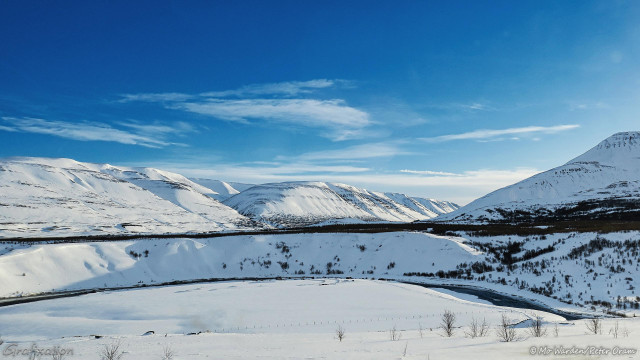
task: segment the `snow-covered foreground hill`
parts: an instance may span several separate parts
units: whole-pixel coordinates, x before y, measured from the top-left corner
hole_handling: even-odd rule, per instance
[[[119,343],[125,359],[160,360],[168,348],[174,353],[174,359],[453,359],[530,359],[532,353],[553,352],[544,358],[562,358],[553,351],[569,350],[588,351],[637,351],[637,334],[640,330],[640,322],[636,319],[604,319],[602,334],[587,335],[586,321],[567,321],[550,313],[492,306],[471,298],[465,300],[430,289],[398,283],[363,280],[319,279],[258,282],[230,282],[162,287],[101,293],[11,306],[0,308],[0,329],[5,344],[0,344],[3,352],[29,349],[73,351],[66,358],[96,359],[104,347]],[[502,342],[497,332],[503,314],[517,336],[514,342]],[[466,335],[473,318],[487,322],[488,327],[485,336],[473,338]],[[455,316],[452,336],[447,338],[439,327],[444,310],[451,311]],[[539,338],[533,337],[526,328],[536,316],[541,317],[546,335]],[[344,338],[339,342],[336,332],[339,326],[344,330]],[[618,338],[607,332],[618,325]],[[631,353],[617,358],[635,358],[636,354]]]
[[[638,219],[640,200],[640,132],[622,132],[613,135],[585,153],[563,165],[541,173],[517,183],[495,191],[451,213],[439,217],[438,221],[474,222],[503,220],[516,221],[539,219],[564,220],[577,217],[585,217],[590,219],[595,217]]]
[[[597,312],[609,311],[640,315],[640,298],[636,288],[640,262],[640,234],[636,232],[602,234],[586,233],[570,233],[528,237],[510,236],[491,237],[461,236],[440,236],[424,233],[393,232],[373,234],[305,234],[234,236],[205,239],[157,239],[102,242],[45,244],[32,245],[5,243],[0,250],[0,297],[11,297],[55,291],[118,287],[207,279],[297,277],[382,278],[424,283],[468,285],[523,297],[562,311]]]
[[[403,194],[374,192],[343,184],[319,182],[285,182],[254,186],[224,201],[224,203],[256,221],[264,222],[280,227],[303,226],[325,222],[383,221],[406,222],[429,219],[453,211],[459,207],[455,204],[450,202],[431,199],[413,198]]]
[[[239,236],[205,239],[159,239],[104,242],[36,245],[9,251],[14,245],[5,243],[5,254],[0,256],[0,297],[4,297],[54,291],[123,286],[131,286],[141,283],[149,284],[194,279],[219,278],[298,276],[355,276],[370,277],[388,275],[400,276],[403,272],[418,269],[435,271],[439,269],[452,270],[460,260],[470,262],[480,257],[480,253],[465,245],[462,239],[425,234],[404,232],[388,234],[307,234]]]
[[[71,236],[87,234],[191,232],[200,232],[244,229],[256,226],[252,221],[207,195],[214,192],[180,175],[151,168],[134,168],[116,167],[106,164],[81,163],[70,159],[12,158],[0,162],[0,237]]]

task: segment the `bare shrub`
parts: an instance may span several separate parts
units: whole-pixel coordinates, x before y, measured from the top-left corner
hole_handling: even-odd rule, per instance
[[[420,338],[423,338],[423,330],[424,330],[421,323],[419,323],[419,329],[418,327]]]
[[[602,332],[602,320],[598,318],[594,318],[592,319],[588,319],[585,324],[589,333],[596,335],[597,334],[601,334]]]
[[[445,310],[443,314],[442,314],[440,327],[443,331],[446,337],[452,337],[454,333],[456,317],[454,313],[448,310]]]
[[[168,345],[167,344],[164,348],[163,346],[163,354],[161,358],[163,360],[171,360],[174,358],[175,354],[175,353],[172,348]]]
[[[52,354],[52,360],[63,360],[64,358],[64,354],[58,353],[54,354]]]
[[[554,337],[558,337],[559,336],[559,332],[558,325],[557,322],[554,326]]]
[[[471,322],[467,331],[465,331],[465,336],[472,338],[483,337],[487,335],[491,326],[489,324],[484,317],[481,323],[478,318],[472,317]]]
[[[503,312],[500,323],[496,329],[496,333],[499,339],[504,342],[510,342],[515,341],[517,336],[516,329],[511,325],[512,320],[506,316]]]
[[[547,332],[546,328],[543,324],[542,317],[536,315],[535,319],[532,319],[530,324],[529,325],[528,330],[530,334],[534,337],[541,337],[546,336]]]
[[[626,326],[623,330],[623,332],[622,332],[624,337],[629,337],[630,333],[630,331]]]
[[[406,357],[407,350],[408,346],[408,340],[405,344],[404,350],[402,356],[405,357]]]
[[[336,330],[336,335],[339,341],[342,342],[342,341],[345,337],[345,329],[340,325],[339,324]]]
[[[108,345],[104,345],[102,351],[100,352],[101,360],[119,360],[123,358],[124,352],[121,348],[122,348],[122,343],[119,339],[118,341],[112,343]]]
[[[616,321],[613,327],[609,330],[609,334],[613,335],[614,338],[618,338],[619,332],[620,334],[619,321]]]
[[[399,341],[401,337],[401,334],[397,329],[395,325],[394,326],[390,331],[390,339],[393,341]]]

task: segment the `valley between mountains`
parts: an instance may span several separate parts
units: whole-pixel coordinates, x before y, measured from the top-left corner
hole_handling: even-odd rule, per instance
[[[640,233],[632,226],[616,231],[616,224],[633,224],[637,217],[640,177],[640,134],[636,132],[617,133],[568,163],[482,197],[462,208],[444,200],[416,198],[401,194],[370,191],[343,184],[316,182],[297,182],[255,185],[191,178],[152,168],[130,168],[77,162],[69,159],[13,158],[0,162],[1,203],[0,296],[5,298],[26,297],[43,293],[137,286],[210,279],[339,277],[388,279],[423,283],[464,285],[515,295],[564,311],[584,313],[639,314],[640,298],[637,290],[640,261]],[[571,230],[571,223],[595,219],[613,226],[611,231]],[[564,225],[556,233],[550,230],[559,220]],[[496,229],[509,223],[510,231],[498,233]],[[102,235],[128,236],[120,240]],[[278,233],[296,227],[296,233]],[[75,236],[73,243],[64,240],[66,236]],[[494,228],[490,233],[483,232],[484,226]],[[403,224],[411,228],[393,230]],[[474,225],[473,231],[461,226]]]

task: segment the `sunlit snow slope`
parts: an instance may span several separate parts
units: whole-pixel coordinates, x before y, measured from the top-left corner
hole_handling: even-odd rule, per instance
[[[429,219],[456,209],[458,205],[448,202],[429,199],[412,198],[402,194],[374,192],[343,184],[319,182],[286,182],[254,186],[224,201],[224,203],[256,221],[260,221],[279,226],[301,226],[329,222],[384,221],[406,222]]]
[[[227,182],[219,180],[210,179],[204,178],[191,178],[192,181],[205,187],[213,191],[213,192],[205,194],[212,197],[217,200],[223,201],[249,188],[254,186],[254,184],[249,184],[233,182]]]
[[[561,166],[536,175],[510,186],[495,191],[449,214],[442,216],[438,220],[468,221],[552,219],[583,218],[618,218],[627,219],[639,217],[640,191],[640,132],[620,132],[606,139],[590,150]]]
[[[147,233],[216,231],[249,227],[255,225],[249,219],[205,194],[214,192],[180,175],[151,168],[127,168],[101,164],[82,163],[68,159],[26,158],[10,158],[0,161],[0,237],[31,236],[46,236],[143,232]]]

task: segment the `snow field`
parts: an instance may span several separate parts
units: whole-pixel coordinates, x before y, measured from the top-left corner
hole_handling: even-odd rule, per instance
[[[175,353],[175,359],[497,359],[531,359],[530,348],[586,346],[613,348],[636,349],[640,323],[637,319],[604,319],[603,334],[589,335],[583,320],[568,322],[553,314],[508,309],[461,299],[429,289],[411,285],[367,280],[324,279],[198,284],[111,292],[38,302],[0,308],[0,321],[5,347],[9,344],[25,348],[35,343],[40,348],[57,346],[74,350],[73,358],[88,359],[97,358],[102,347],[119,341],[125,353],[123,359],[160,359],[164,347],[169,346]],[[504,311],[516,323],[535,315],[544,317],[547,336],[533,339],[527,332],[525,322],[517,326],[518,341],[502,343],[495,334],[495,327]],[[482,316],[492,324],[486,337],[474,338],[465,337],[464,333],[472,316]],[[437,327],[443,309],[452,310],[457,316],[456,327],[453,337],[444,337]],[[307,323],[318,319],[325,323],[315,326],[276,326],[294,322]],[[344,327],[346,336],[341,343],[335,333],[338,323]],[[608,332],[618,320],[620,334],[616,339]],[[407,319],[411,313],[435,314],[421,319]],[[376,317],[392,317],[387,321],[363,321]],[[249,323],[272,325],[268,327],[251,329]],[[390,331],[396,327],[398,340],[391,340]],[[186,335],[199,329],[211,330],[195,335]],[[218,332],[220,325],[229,328],[224,333]],[[554,333],[554,325],[558,323],[558,337]],[[149,330],[156,331],[151,335],[142,335]],[[631,355],[614,358],[638,358]]]
[[[564,321],[563,317],[543,312],[500,307],[460,299],[454,296],[418,286],[391,282],[364,280],[318,279],[312,280],[259,281],[209,283],[105,292],[17,305],[0,308],[0,323],[12,325],[0,328],[0,332],[24,340],[96,334],[104,335],[139,334],[152,330],[159,334],[183,334],[206,331],[217,333],[317,333],[332,332],[339,324],[353,332],[384,331],[391,329],[417,329],[422,325],[426,332],[439,326],[441,313],[446,309],[453,312],[460,323],[469,323],[473,316],[496,324],[504,312],[517,324],[538,314],[550,321]]]

